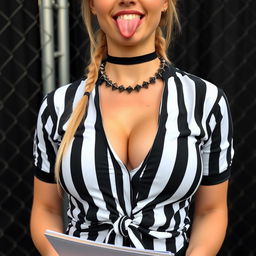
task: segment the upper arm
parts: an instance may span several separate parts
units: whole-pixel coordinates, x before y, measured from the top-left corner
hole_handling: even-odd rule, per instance
[[[195,213],[198,214],[203,214],[208,212],[209,211],[219,209],[226,210],[227,208],[227,199],[228,181],[226,181],[216,185],[206,186],[201,185],[197,191],[195,195]]]
[[[44,208],[44,209],[56,214],[61,215],[62,211],[62,192],[58,189],[57,184],[45,183],[47,182],[42,181],[35,177],[34,178],[34,191],[33,208]]]

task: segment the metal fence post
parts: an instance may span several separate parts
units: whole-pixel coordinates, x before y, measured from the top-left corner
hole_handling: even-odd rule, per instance
[[[69,33],[69,4],[68,0],[39,0],[40,18],[40,31],[41,35],[42,57],[42,71],[43,89],[43,93],[45,94],[55,89],[57,83],[56,79],[55,66],[55,58],[57,58],[58,72],[58,84],[62,85],[66,84],[70,82],[70,68]],[[57,28],[58,48],[55,52],[55,43],[54,16],[54,12],[55,8],[57,11]]]
[[[61,86],[70,82],[70,62],[69,41],[69,5],[68,0],[57,0],[58,18],[58,49],[59,53],[58,58],[59,58],[58,62],[59,74],[59,82]]]
[[[53,14],[53,1],[51,0],[39,0],[40,23],[41,44],[42,50],[42,71],[43,89],[43,93],[45,94],[51,91],[55,88],[55,73],[54,50],[54,37]]]

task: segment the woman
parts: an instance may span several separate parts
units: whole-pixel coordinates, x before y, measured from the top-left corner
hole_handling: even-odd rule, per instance
[[[42,255],[55,255],[54,251],[43,235],[46,228],[63,233],[61,210],[62,201],[58,192],[59,184],[68,193],[69,207],[67,212],[69,221],[66,233],[70,235],[113,244],[171,252],[175,255],[198,256],[207,256],[216,255],[224,239],[227,223],[227,191],[232,155],[232,127],[228,105],[224,93],[212,84],[197,77],[182,71],[169,64],[166,51],[173,25],[178,23],[175,0],[84,0],[82,4],[86,24],[91,42],[91,62],[88,68],[87,78],[60,88],[46,96],[40,109],[35,137],[34,157],[36,167],[34,185],[34,197],[31,220],[32,237],[36,246]],[[192,195],[195,199],[195,208],[190,238],[188,244],[187,232],[190,226],[189,211]],[[91,25],[91,15],[96,15],[100,28],[95,43]],[[166,38],[162,37],[162,29],[167,27]]]

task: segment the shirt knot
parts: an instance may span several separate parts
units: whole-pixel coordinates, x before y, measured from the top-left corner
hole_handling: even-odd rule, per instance
[[[120,217],[115,221],[113,225],[115,233],[124,236],[122,237],[127,237],[128,235],[128,230],[127,230],[132,221],[132,219],[131,219],[127,216],[122,216]]]

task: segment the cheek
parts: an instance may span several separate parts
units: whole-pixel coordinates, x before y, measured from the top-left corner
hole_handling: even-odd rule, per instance
[[[106,15],[109,11],[111,7],[111,5],[110,1],[106,0],[94,0],[93,3],[93,8],[94,14],[98,16],[99,15]]]
[[[160,23],[161,19],[161,13],[157,12],[159,11],[156,11],[152,12],[152,15],[150,15],[150,20],[149,18],[150,26],[153,30],[157,28]]]
[[[140,1],[144,3],[141,4],[145,4],[144,5],[148,10],[161,12],[164,8],[165,10],[165,2],[167,1],[163,0],[144,0]]]
[[[114,1],[112,0],[94,0],[93,5],[94,14],[96,15],[98,22],[101,28],[102,27],[106,27],[108,23],[109,25],[110,19],[110,14],[113,6],[112,2]]]
[[[109,32],[109,26],[106,22],[105,20],[100,17],[97,17],[98,23],[101,30],[106,34],[110,33]]]
[[[160,22],[161,17],[162,13],[162,12],[164,5],[162,0],[145,0],[144,3],[145,10],[149,13],[151,18],[150,18],[152,22]]]

